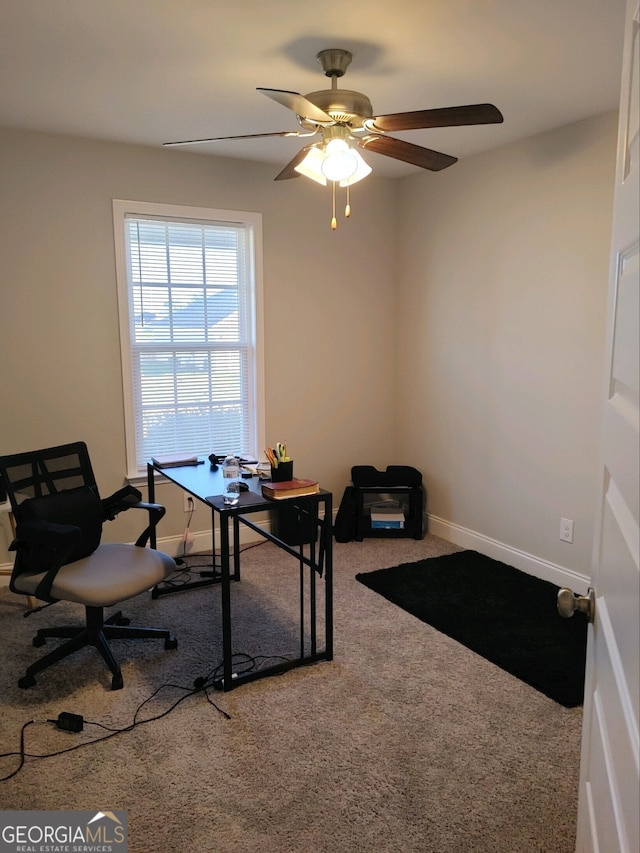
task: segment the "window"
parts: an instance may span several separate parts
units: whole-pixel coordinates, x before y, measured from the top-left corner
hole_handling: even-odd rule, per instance
[[[114,214],[128,474],[132,478],[144,471],[149,457],[160,453],[223,454],[230,451],[255,455],[264,444],[261,339],[258,309],[261,304],[261,216],[256,214],[114,200]]]

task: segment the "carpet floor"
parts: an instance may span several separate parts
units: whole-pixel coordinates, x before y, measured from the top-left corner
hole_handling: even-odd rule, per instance
[[[60,604],[24,619],[24,601],[3,590],[0,596],[0,642],[2,647],[0,753],[0,777],[17,769],[21,728],[34,719],[25,731],[26,761],[20,772],[0,785],[2,809],[127,810],[130,853],[186,853],[197,849],[225,853],[501,853],[571,853],[574,848],[582,712],[564,707],[357,583],[355,574],[449,553],[458,549],[429,535],[423,541],[373,539],[335,545],[335,660],[244,685],[228,693],[190,694],[193,682],[220,664],[218,586],[161,597],[139,596],[122,608],[134,623],[172,627],[180,646],[167,652],[158,641],[121,641],[115,644],[124,675],[124,690],[111,692],[109,674],[94,649],[86,649],[40,675],[36,687],[21,691],[15,682],[41,651],[30,644],[36,628],[83,615],[72,605]],[[297,645],[297,563],[269,543],[242,553],[242,581],[232,588],[237,661],[291,653]],[[80,734],[64,733],[48,722],[63,712],[81,714],[86,722]],[[110,737],[101,726],[129,730]]]

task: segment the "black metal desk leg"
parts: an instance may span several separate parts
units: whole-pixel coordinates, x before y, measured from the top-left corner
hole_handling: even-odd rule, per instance
[[[233,549],[234,571],[233,576],[235,581],[240,581],[240,524],[237,515],[233,515]]]
[[[322,537],[324,542],[325,552],[324,556],[325,562],[325,609],[326,639],[325,643],[327,660],[333,660],[333,576],[332,553],[332,499],[331,494],[327,494],[325,502]]]
[[[310,641],[311,645],[310,650],[311,656],[315,657],[317,650],[317,617],[316,594],[316,571],[313,567],[309,569],[310,583],[310,628],[311,634]],[[312,543],[312,559],[315,564],[315,543]]]
[[[155,480],[153,467],[148,462],[147,467],[148,503],[155,503]],[[156,547],[156,533],[155,526],[152,524],[149,540],[150,548],[155,549]]]
[[[316,542],[318,529],[317,524],[320,508],[320,502],[315,503],[313,514],[307,509],[300,509],[301,518],[304,517],[306,523],[310,528],[313,524],[314,529],[314,533],[309,544],[309,557],[310,561],[309,578],[309,590],[310,596],[309,600],[310,612],[310,653],[311,657],[315,657],[317,653],[317,614],[316,591],[316,574],[318,565],[318,558],[316,552]]]
[[[300,640],[300,659],[302,660],[305,655],[305,632],[304,628],[305,618],[304,581],[305,565],[301,558],[299,564],[299,618]],[[301,552],[302,552],[303,547],[302,543],[299,547]]]
[[[223,658],[223,689],[227,691],[232,689],[232,643],[231,620],[229,539],[228,518],[224,513],[220,513],[220,536],[221,588],[222,630]],[[215,514],[212,510],[212,526],[215,522]]]

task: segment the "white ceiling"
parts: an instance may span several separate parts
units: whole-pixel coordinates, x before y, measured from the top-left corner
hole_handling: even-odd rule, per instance
[[[624,0],[364,0],[98,0],[0,0],[0,125],[155,146],[174,140],[299,129],[294,113],[255,91],[261,87],[307,92],[331,87],[316,58],[317,51],[334,46],[351,50],[354,60],[339,86],[366,93],[373,104],[373,115],[491,101],[504,113],[504,125],[409,131],[394,136],[461,157],[617,107],[622,43]],[[274,176],[305,143],[297,139],[271,138],[218,143],[167,151],[188,151],[274,163]],[[400,176],[421,170],[379,154],[364,154],[377,175]]]

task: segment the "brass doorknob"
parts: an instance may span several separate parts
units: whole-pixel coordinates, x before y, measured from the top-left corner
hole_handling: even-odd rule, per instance
[[[578,611],[586,614],[589,622],[593,623],[595,614],[595,589],[589,588],[587,596],[578,595],[568,588],[563,588],[559,590],[557,597],[557,605],[558,613],[564,618],[571,618],[576,611]]]

